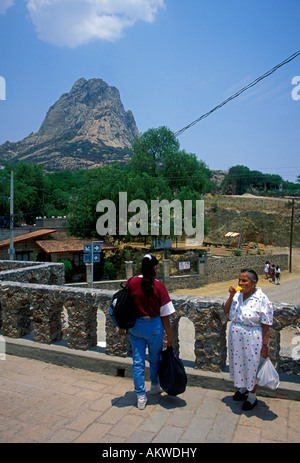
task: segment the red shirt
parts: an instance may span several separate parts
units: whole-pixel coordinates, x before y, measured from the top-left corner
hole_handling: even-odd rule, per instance
[[[160,315],[160,308],[171,301],[167,290],[164,284],[160,281],[155,279],[154,286],[154,290],[151,296],[145,296],[142,290],[141,284],[142,282],[142,276],[137,276],[132,278],[129,284],[130,294],[137,306],[139,311],[138,317],[142,317],[146,316],[155,317]]]

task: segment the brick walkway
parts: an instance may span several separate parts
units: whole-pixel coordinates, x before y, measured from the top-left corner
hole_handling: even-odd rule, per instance
[[[7,443],[129,443],[182,443],[262,443],[281,442],[285,443],[300,442],[300,401],[263,397],[259,397],[258,406],[251,412],[241,412],[241,403],[235,403],[230,392],[188,386],[184,394],[177,397],[169,397],[164,393],[159,396],[150,396],[146,409],[142,411],[137,409],[131,378],[113,377],[94,372],[60,366],[36,360],[7,355],[5,360],[0,361],[0,443]]]

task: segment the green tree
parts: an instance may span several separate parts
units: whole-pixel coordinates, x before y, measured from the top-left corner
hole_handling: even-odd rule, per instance
[[[164,199],[171,202],[175,198],[182,200],[191,198],[200,199],[203,192],[209,191],[211,173],[204,163],[198,160],[194,154],[189,154],[180,149],[179,143],[172,131],[165,127],[161,127],[157,129],[150,129],[133,142],[131,161],[125,166],[115,163],[110,166],[91,170],[86,174],[84,186],[79,190],[78,197],[70,202],[69,215],[69,224],[73,235],[87,237],[96,233],[97,214],[96,209],[97,203],[102,200],[111,200],[116,206],[116,221],[117,227],[119,222],[118,212],[119,192],[126,192],[128,204],[135,199],[144,200],[148,207],[149,216],[148,221],[148,227],[151,227],[151,200],[159,200]]]
[[[159,173],[160,170],[166,156],[177,153],[179,149],[179,143],[172,131],[164,126],[157,129],[149,129],[138,138],[133,141],[132,148],[133,155],[129,166],[137,173],[146,173],[156,177]]]
[[[165,126],[154,129],[150,129],[144,133],[141,137],[134,140],[132,148],[133,154],[129,166],[130,169],[137,174],[148,174],[153,177],[161,176],[166,182],[174,195],[184,186],[188,186],[191,191],[196,190],[202,193],[210,191],[212,187],[211,179],[212,174],[203,161],[199,161],[195,154],[190,154],[180,149],[180,145],[173,132]]]
[[[247,192],[249,187],[250,181],[250,169],[246,166],[241,165],[237,165],[230,168],[228,174],[224,179],[221,185],[222,191],[226,194],[230,194],[241,195]]]
[[[80,191],[84,187],[86,182],[87,172],[83,170],[69,172],[69,171],[58,172],[47,175],[45,181],[44,212],[46,216],[56,216],[67,215],[70,202],[71,202],[77,199]]]
[[[78,192],[77,197],[71,201],[68,210],[68,214],[69,218],[68,223],[72,235],[86,238],[88,237],[97,236],[96,229],[96,224],[98,217],[96,210],[97,203],[102,200],[112,200],[117,206],[119,201],[119,192],[126,191],[127,176],[124,167],[115,162],[110,166],[91,170],[87,172],[85,184]]]
[[[10,197],[10,175],[12,170],[14,173],[14,206],[15,222],[25,221],[30,224],[34,223],[35,217],[44,213],[44,207],[45,177],[42,166],[38,165],[33,165],[23,162],[14,165],[7,163],[4,170],[1,173],[1,195]],[[2,200],[0,207],[1,215],[5,215],[9,214],[9,202],[6,200]]]

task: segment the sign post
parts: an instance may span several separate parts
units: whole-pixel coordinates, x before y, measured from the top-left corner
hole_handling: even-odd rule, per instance
[[[85,242],[83,251],[84,253],[84,263],[87,264],[91,264],[91,285],[93,289],[93,267],[94,263],[100,263],[101,247],[101,241],[92,241],[92,243],[86,243]]]

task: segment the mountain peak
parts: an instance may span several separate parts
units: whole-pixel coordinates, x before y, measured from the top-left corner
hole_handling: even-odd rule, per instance
[[[9,143],[9,151],[7,144],[0,146],[0,158],[4,160],[33,162],[43,164],[46,171],[63,170],[73,170],[84,167],[94,167],[98,165],[106,165],[115,160],[125,162],[128,158],[131,145],[134,138],[140,136],[132,113],[124,109],[118,89],[110,86],[100,78],[89,79],[79,78],[73,85],[69,93],[64,93],[54,105],[50,107],[38,132],[31,134],[23,140],[16,143]]]
[[[79,78],[73,85],[72,90],[71,88],[71,92],[77,88],[78,87],[80,87],[86,83],[88,81],[84,78]]]

